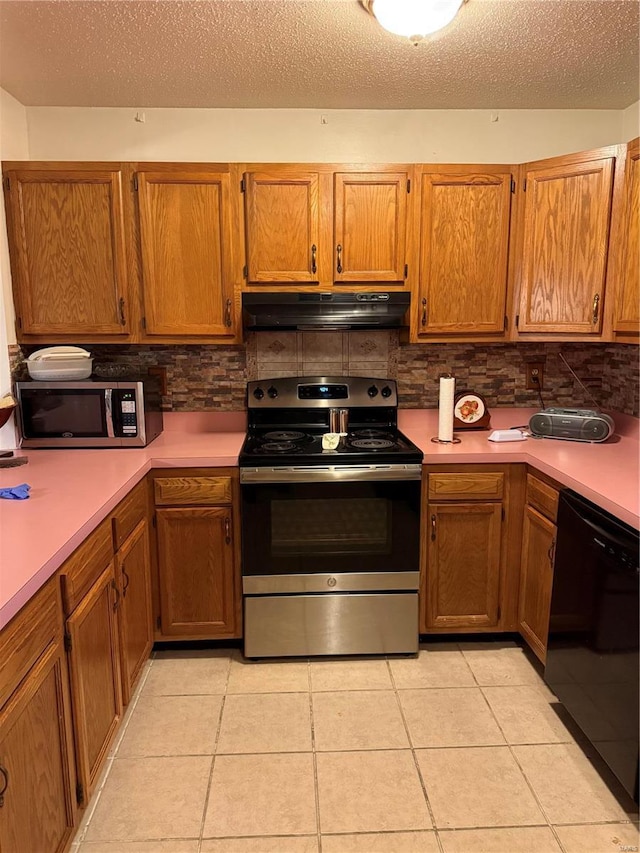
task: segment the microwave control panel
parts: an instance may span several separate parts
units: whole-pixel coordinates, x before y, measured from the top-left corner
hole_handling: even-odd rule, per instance
[[[120,393],[120,418],[122,435],[126,437],[133,437],[137,435],[136,396],[134,390],[122,390]]]

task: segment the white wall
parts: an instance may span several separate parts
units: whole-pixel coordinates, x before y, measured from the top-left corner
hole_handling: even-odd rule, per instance
[[[627,142],[639,136],[640,136],[640,101],[637,101],[622,112],[622,141]]]
[[[8,353],[8,342],[15,343],[14,317],[9,266],[4,201],[0,196],[0,291],[3,297],[0,301],[0,397],[9,392],[11,388]],[[26,108],[5,91],[0,88],[0,160],[29,159]],[[0,448],[13,448],[15,444],[14,418],[0,430]]]
[[[362,111],[258,110],[146,109],[144,123],[135,122],[136,110],[124,108],[65,108],[27,107],[30,154],[33,159],[86,160],[282,161],[357,162],[497,162],[514,163],[621,142],[622,127],[621,110],[505,110],[494,113],[484,110]]]

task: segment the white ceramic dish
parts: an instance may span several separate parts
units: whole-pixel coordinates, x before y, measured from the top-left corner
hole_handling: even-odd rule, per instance
[[[81,380],[89,378],[92,372],[93,358],[71,358],[64,360],[59,359],[32,361],[27,360],[27,369],[31,378],[40,381],[52,381]]]

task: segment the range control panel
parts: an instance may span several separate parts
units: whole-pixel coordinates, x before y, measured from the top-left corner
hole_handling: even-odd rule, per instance
[[[329,408],[335,406],[337,401],[343,406],[363,408],[384,406],[389,407],[397,407],[397,388],[395,380],[387,379],[359,377],[336,377],[316,376],[298,378],[294,377],[267,379],[249,382],[247,390],[247,402],[249,408],[264,409],[272,407],[285,408]]]

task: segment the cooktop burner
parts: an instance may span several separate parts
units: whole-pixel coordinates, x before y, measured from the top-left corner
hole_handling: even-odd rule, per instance
[[[278,430],[266,432],[263,436],[264,439],[276,442],[292,442],[306,438],[305,433],[292,430]]]
[[[349,441],[349,444],[353,447],[374,450],[380,450],[394,447],[395,443],[393,440],[377,438],[357,438]]]

